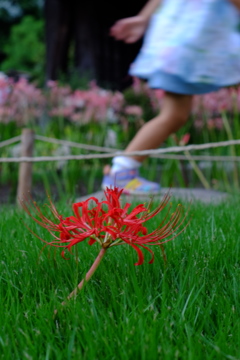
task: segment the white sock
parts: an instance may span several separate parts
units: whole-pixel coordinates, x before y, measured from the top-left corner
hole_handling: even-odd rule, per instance
[[[126,169],[136,169],[140,167],[142,163],[130,157],[126,156],[116,156],[118,157],[114,157],[112,163],[111,172],[116,173],[114,172],[120,171]]]

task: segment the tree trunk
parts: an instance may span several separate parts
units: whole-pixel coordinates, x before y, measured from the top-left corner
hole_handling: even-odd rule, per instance
[[[109,30],[112,24],[117,20],[121,18],[135,15],[146,2],[146,0],[123,0],[116,2],[112,0],[106,0],[102,1],[96,0],[45,0],[46,35],[47,57],[47,65],[46,74],[47,80],[57,80],[61,74],[69,75],[69,70],[76,69],[79,77],[97,80],[98,84],[107,88],[117,89],[121,90],[130,84],[131,80],[128,74],[128,68],[138,52],[141,45],[141,41],[131,45],[116,41],[109,36]],[[69,54],[71,59],[73,63],[71,64],[69,60]]]

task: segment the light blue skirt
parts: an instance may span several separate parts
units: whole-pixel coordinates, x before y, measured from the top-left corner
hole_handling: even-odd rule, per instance
[[[203,94],[216,91],[220,89],[221,87],[217,85],[205,83],[192,83],[184,81],[181,77],[161,71],[157,71],[156,73],[150,75],[147,80],[150,88],[155,88],[164,90],[169,92],[188,95]]]

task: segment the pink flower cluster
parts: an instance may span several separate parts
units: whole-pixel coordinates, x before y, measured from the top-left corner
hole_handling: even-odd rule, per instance
[[[31,121],[38,119],[44,114],[50,117],[59,117],[66,118],[74,123],[85,124],[92,120],[98,122],[108,121],[113,122],[119,121],[123,124],[128,123],[128,116],[134,116],[140,127],[143,122],[142,118],[144,110],[140,105],[128,105],[122,92],[105,90],[97,86],[93,80],[89,85],[88,90],[73,90],[68,86],[61,86],[56,82],[52,81],[48,82],[46,89],[40,89],[22,77],[17,83],[5,76],[0,76],[0,122],[7,123],[14,121],[19,125],[24,125]],[[222,125],[221,116],[222,111],[231,112],[240,112],[240,87],[233,87],[219,90],[218,92],[208,94],[194,97],[193,108],[192,113],[194,117],[196,127],[201,128],[205,119],[208,119],[207,126],[210,128],[221,128]],[[146,84],[135,78],[131,90],[136,94],[146,95],[150,99],[152,108],[156,112],[160,110],[165,91],[159,90],[151,90]]]
[[[219,91],[210,93],[206,95],[200,96],[195,96],[193,104],[193,114],[197,116],[202,116],[202,114],[209,117],[214,116],[219,116],[223,111],[230,112],[236,111],[240,113],[240,86],[237,87],[225,88],[220,89]]]
[[[234,86],[236,87],[223,88],[218,91],[203,95],[194,96],[192,112],[194,119],[194,123],[195,127],[199,129],[203,128],[205,121],[208,129],[222,129],[223,126],[221,116],[222,112],[234,113],[235,112],[240,113],[240,86]],[[157,112],[161,109],[162,102],[164,95],[164,91],[159,89],[155,90],[151,90],[147,85],[136,78],[134,81],[132,88],[136,95],[137,94],[144,93],[151,101],[152,108]]]
[[[21,78],[18,82],[15,83],[10,79],[6,77],[0,77],[0,122],[7,123],[12,121],[16,121],[19,125],[23,125],[30,121],[34,121],[37,117],[38,118],[42,115],[46,100],[41,90],[37,88],[34,84],[29,83],[25,78]]]
[[[224,88],[220,89],[219,91],[210,93],[205,95],[199,95],[194,97],[193,107],[192,114],[198,116],[202,116],[203,112],[209,116],[215,115],[220,113],[223,111],[229,111],[231,112],[235,110],[240,112],[240,86],[236,87]],[[137,94],[144,93],[148,97],[150,97],[153,108],[158,111],[161,107],[161,103],[164,96],[164,91],[159,89],[155,90],[150,89],[147,84],[136,78],[134,78],[134,82],[132,86],[133,91]]]
[[[92,120],[97,121],[116,120],[121,112],[124,112],[125,103],[123,94],[119,92],[113,92],[101,89],[93,82],[90,83],[88,90],[77,90],[73,91],[69,86],[59,86],[58,82],[50,81],[47,85],[47,89],[39,89],[33,84],[28,83],[26,79],[21,79],[15,83],[10,79],[3,76],[0,80],[0,122],[7,123],[14,121],[19,125],[23,125],[32,120],[39,119],[43,113],[50,117],[59,117],[66,118],[73,122],[77,122],[81,124],[85,124]]]
[[[101,89],[93,82],[89,83],[89,90],[77,90],[73,91],[68,87],[59,87],[56,82],[51,82],[48,84],[49,90],[49,115],[52,116],[65,117],[74,122],[78,122],[82,124],[85,124],[92,120],[101,121],[111,120],[111,117],[120,112],[124,105],[124,98],[122,93],[118,92],[113,92]]]

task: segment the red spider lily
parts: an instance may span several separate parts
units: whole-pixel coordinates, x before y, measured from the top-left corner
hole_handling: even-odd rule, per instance
[[[47,242],[34,234],[48,245],[65,248],[61,255],[64,257],[64,250],[70,251],[73,246],[87,239],[90,246],[97,242],[101,245],[101,249],[97,257],[85,277],[70,294],[68,299],[76,295],[78,290],[82,288],[85,283],[89,281],[99,265],[107,249],[113,246],[127,244],[131,246],[138,253],[138,262],[134,265],[141,265],[144,260],[142,249],[149,251],[151,255],[150,263],[154,262],[154,252],[148,247],[151,245],[160,245],[165,259],[165,254],[162,247],[162,244],[173,239],[185,229],[183,225],[187,215],[183,215],[183,209],[181,205],[169,216],[171,205],[165,216],[161,222],[153,232],[149,233],[145,225],[147,221],[156,216],[165,208],[171,198],[167,193],[158,207],[150,213],[150,205],[147,207],[141,204],[130,210],[131,204],[127,203],[122,207],[120,201],[120,197],[123,190],[116,187],[112,189],[107,188],[105,192],[105,201],[99,201],[96,197],[91,197],[85,201],[73,204],[73,215],[68,217],[63,217],[57,210],[50,199],[47,206],[51,212],[53,220],[43,214],[38,205],[34,202],[30,205],[26,203],[22,203],[24,209],[37,223],[48,230],[53,235],[53,241]],[[89,208],[90,202],[94,202],[95,206]],[[65,305],[64,301],[61,305]]]
[[[145,249],[151,253],[151,258],[150,263],[154,262],[154,252],[148,247],[152,245],[160,245],[173,239],[184,230],[183,224],[187,215],[183,216],[183,208],[180,204],[173,213],[169,216],[170,207],[164,218],[154,231],[149,233],[145,225],[146,222],[160,213],[168,204],[170,197],[167,193],[158,207],[150,213],[149,207],[140,204],[130,210],[131,204],[127,203],[121,207],[120,198],[123,190],[116,187],[112,189],[107,188],[105,192],[105,201],[99,201],[96,197],[91,197],[85,201],[72,204],[73,215],[65,218],[59,214],[51,200],[48,206],[52,213],[56,221],[51,220],[43,214],[37,204],[33,203],[33,208],[23,204],[24,208],[33,219],[40,225],[48,230],[53,236],[53,241],[49,242],[44,241],[49,245],[66,248],[62,253],[62,257],[66,249],[70,251],[71,247],[87,239],[90,246],[97,242],[104,249],[117,245],[127,244],[137,251],[138,257],[138,262],[134,265],[141,265],[144,260],[142,249]],[[96,205],[89,209],[90,202],[92,202]],[[31,210],[34,210],[34,216]]]

